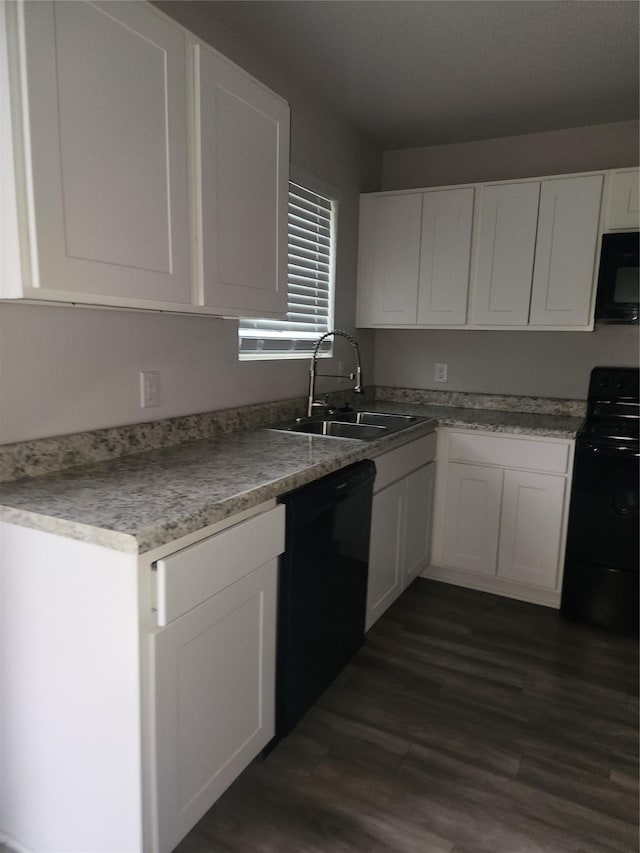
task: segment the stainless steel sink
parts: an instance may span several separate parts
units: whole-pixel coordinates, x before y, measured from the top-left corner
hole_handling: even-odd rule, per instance
[[[365,424],[328,420],[312,420],[271,427],[273,429],[285,431],[341,438],[352,438],[363,440],[371,440],[382,437],[389,431],[385,427]]]
[[[358,412],[340,413],[336,416],[336,420],[352,423],[369,425],[382,426],[389,430],[403,429],[417,422],[420,419],[414,416],[397,414],[362,411]]]
[[[266,428],[273,430],[301,434],[307,434],[337,438],[345,438],[363,440],[372,440],[408,427],[424,419],[414,416],[363,411],[359,412],[350,411],[333,413],[324,417],[304,418],[273,425]]]

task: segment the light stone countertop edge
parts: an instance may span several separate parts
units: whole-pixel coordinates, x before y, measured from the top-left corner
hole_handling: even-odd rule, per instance
[[[114,550],[140,554],[171,542],[308,483],[359,460],[378,456],[433,431],[438,426],[509,434],[574,439],[582,419],[578,417],[459,408],[419,403],[379,401],[366,407],[372,410],[416,415],[426,420],[373,442],[276,433],[262,428],[213,441],[201,441],[100,463],[31,479],[0,485],[0,518],[7,522],[103,546]],[[157,484],[160,474],[168,484],[172,475],[172,459],[179,466],[182,456],[190,454],[189,464],[198,468],[198,452],[210,467],[211,477],[222,476],[222,468],[215,469],[215,456],[218,450],[228,478],[232,461],[237,458],[238,478],[227,489],[210,494],[205,484],[200,497],[196,485],[189,496],[190,478],[184,473],[177,487],[184,490],[186,511],[175,512],[176,495],[170,496],[171,507],[163,510],[162,497],[157,497],[157,508],[142,520],[122,520],[122,506],[111,512],[109,504],[118,489],[118,477],[112,473],[119,470],[131,489],[128,465],[138,468],[139,488],[131,493],[133,504],[144,501],[140,491],[154,483],[151,473],[144,474],[146,460]],[[83,489],[92,488],[92,472],[105,484],[93,486],[93,495],[103,503],[101,510],[83,512],[69,505],[68,496],[77,487],[77,501],[82,501]],[[242,447],[270,466],[268,475],[251,472],[252,462],[242,459]],[[238,457],[230,455],[238,444]],[[284,460],[285,448],[291,455]],[[30,496],[37,491],[40,499]]]

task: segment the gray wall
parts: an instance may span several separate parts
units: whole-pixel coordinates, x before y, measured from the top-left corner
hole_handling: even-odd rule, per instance
[[[595,332],[528,332],[469,330],[450,331],[440,330],[388,330],[376,332],[376,342],[374,375],[377,384],[398,387],[579,399],[586,399],[590,369],[597,365],[638,365],[638,326],[597,326]],[[447,363],[449,380],[444,384],[432,381],[435,362]]]
[[[290,397],[306,394],[308,360],[240,363],[237,358],[237,325],[233,320],[63,306],[45,306],[0,303],[0,444]],[[161,8],[287,99],[292,107],[291,163],[336,189],[340,200],[335,325],[353,329],[355,311],[358,193],[378,188],[382,155],[330,114],[283,72],[224,29],[198,2],[158,3]],[[142,370],[160,370],[163,405],[150,409],[139,409],[138,373]],[[359,332],[366,372],[371,380],[373,334]],[[337,347],[335,362],[346,355]]]
[[[376,384],[431,389],[550,396],[582,399],[586,396],[589,371],[596,365],[638,365],[638,326],[596,327],[596,332],[535,332],[416,330],[377,330],[375,334],[375,358],[374,377]],[[619,123],[468,143],[386,152],[383,159],[383,189],[399,189],[548,175],[638,165],[638,124],[634,122]],[[443,384],[432,381],[435,362],[448,363],[448,382]]]
[[[638,165],[639,127],[638,122],[630,121],[465,143],[443,145],[384,152],[383,160],[382,189],[389,190],[463,183],[513,179]]]

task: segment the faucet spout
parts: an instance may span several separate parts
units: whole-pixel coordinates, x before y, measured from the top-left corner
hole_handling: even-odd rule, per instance
[[[315,385],[317,376],[337,378],[347,378],[355,381],[354,392],[360,394],[364,393],[364,388],[362,378],[362,371],[359,347],[357,341],[353,335],[343,330],[336,329],[323,334],[318,340],[315,345],[312,356],[309,371],[310,376],[309,381],[309,388],[307,412],[307,416],[311,417],[315,410],[325,405],[315,399]],[[355,373],[345,374],[319,374],[317,371],[317,360],[320,346],[325,339],[332,336],[340,336],[345,338],[351,345],[354,350],[356,358],[356,369]]]

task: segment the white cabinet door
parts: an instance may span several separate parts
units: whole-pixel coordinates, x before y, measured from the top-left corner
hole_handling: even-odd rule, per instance
[[[402,543],[404,524],[403,518],[406,495],[405,481],[401,480],[374,494],[372,509],[366,620],[365,628],[367,631],[398,596],[402,590]]]
[[[418,307],[417,324],[436,325],[462,325],[466,323],[474,191],[473,187],[452,190],[428,192],[423,194]]]
[[[413,581],[428,563],[430,558],[434,492],[435,474],[435,463],[430,463],[409,475],[405,480],[406,495],[405,512],[403,568],[403,588]]]
[[[504,482],[500,545],[497,576],[511,580],[553,589],[557,586],[566,478],[553,475],[507,470],[504,475]]]
[[[601,175],[543,181],[542,185],[529,322],[533,325],[566,326],[585,326],[589,324],[603,179]]]
[[[171,851],[229,785],[274,735],[274,702],[277,560],[272,560],[185,614],[154,635],[151,640],[151,656],[155,690],[153,726],[157,767],[157,849]]]
[[[31,273],[23,294],[32,298],[78,300],[105,304],[190,303],[185,42],[183,32],[145,3],[38,2],[18,5],[24,36],[23,82],[25,133],[29,161],[27,195],[31,229]]]
[[[361,280],[360,286],[371,289],[371,322],[376,325],[416,324],[417,311],[422,197],[420,193],[394,196],[382,196],[371,199],[372,211],[371,224],[361,251],[370,257],[370,262],[364,264],[371,272],[371,279]]]
[[[640,171],[637,169],[616,171],[610,174],[608,209],[605,221],[605,230],[618,230],[637,229],[640,225]]]
[[[446,565],[475,572],[491,575],[495,575],[498,547],[503,473],[502,469],[455,463],[451,463],[447,466],[443,545],[443,561]]]
[[[526,325],[528,321],[536,238],[540,184],[536,182],[483,187],[481,197],[477,236],[478,243],[475,274],[475,291],[472,320],[477,325]]]
[[[199,303],[236,316],[285,316],[287,277],[287,217],[289,150],[289,104],[205,45],[195,42],[192,47],[196,83],[197,157],[195,177],[200,239],[196,262]]]

